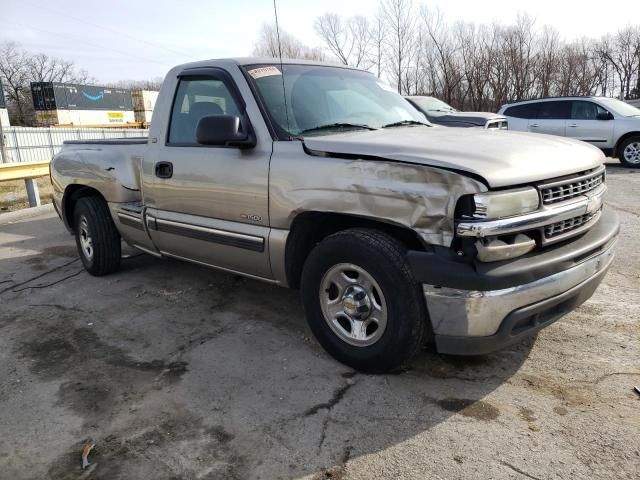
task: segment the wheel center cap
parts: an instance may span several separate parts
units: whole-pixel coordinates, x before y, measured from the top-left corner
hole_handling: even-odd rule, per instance
[[[364,320],[371,314],[371,300],[366,290],[358,285],[348,286],[342,300],[343,311],[354,320]]]

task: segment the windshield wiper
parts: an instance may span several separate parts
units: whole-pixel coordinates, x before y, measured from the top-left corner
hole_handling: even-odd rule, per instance
[[[341,128],[354,128],[370,130],[376,130],[376,128],[365,124],[341,123],[333,123],[331,124],[321,125],[300,131],[298,135],[303,135],[309,133],[326,130]]]
[[[400,121],[384,125],[380,128],[388,128],[404,126],[411,125],[417,125],[430,126],[432,125],[423,122],[412,120],[404,120]]]

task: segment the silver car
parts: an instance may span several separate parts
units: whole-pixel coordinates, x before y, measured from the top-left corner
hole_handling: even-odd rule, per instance
[[[614,98],[591,96],[587,97],[555,97],[524,101],[503,105],[499,112],[507,117],[510,130],[516,130],[562,136],[581,140],[600,148],[605,154],[619,158],[624,165],[631,167],[640,167],[640,109]]]

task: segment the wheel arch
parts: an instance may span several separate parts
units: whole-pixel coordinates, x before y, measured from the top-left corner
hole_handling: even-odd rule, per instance
[[[639,137],[640,139],[640,131],[631,131],[633,132],[628,132],[621,136],[616,143],[615,147],[614,148],[613,156],[617,158],[618,157],[620,153],[619,149],[622,144],[628,139],[634,137]]]
[[[100,198],[106,203],[104,196],[96,189],[85,185],[77,184],[71,184],[66,187],[62,198],[61,207],[61,215],[65,226],[70,233],[74,234],[74,211],[77,203],[80,198],[91,196],[95,196]]]
[[[368,228],[385,232],[399,241],[409,248],[415,250],[425,250],[426,246],[424,242],[415,231],[410,228],[366,217],[331,212],[310,211],[298,214],[292,222],[286,244],[285,251],[285,272],[288,286],[295,289],[299,288],[303,267],[308,256],[315,246],[326,237],[340,231],[352,228]]]

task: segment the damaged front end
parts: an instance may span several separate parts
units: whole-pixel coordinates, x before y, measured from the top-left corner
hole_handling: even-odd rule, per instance
[[[385,222],[410,229],[420,237],[425,248],[408,251],[406,257],[416,281],[421,283],[437,349],[442,353],[470,355],[488,353],[533,334],[568,313],[590,297],[604,277],[613,259],[619,226],[615,212],[602,209],[605,191],[603,166],[545,182],[532,182],[529,186],[488,188],[488,183],[470,173],[435,166],[362,155],[305,151],[303,163],[298,142],[276,142],[271,166],[270,207],[272,226],[287,229],[297,215],[309,211],[333,212]]]
[[[308,150],[300,152],[300,144],[293,142],[277,142],[274,146],[274,152],[271,169],[270,197],[271,201],[270,212],[272,227],[288,229],[296,216],[306,212],[318,212],[335,213],[381,221],[412,230],[417,234],[425,245],[450,247],[455,237],[454,215],[458,201],[462,196],[485,192],[489,189],[479,178],[442,168],[383,159],[373,159],[362,156],[340,155]],[[304,162],[300,158],[300,153],[304,154]]]
[[[456,234],[462,244],[473,242],[480,261],[496,261],[519,257],[528,253],[537,247],[542,248],[568,240],[589,230],[600,219],[607,190],[604,180],[605,170],[603,166],[581,176],[571,177],[553,182],[546,182],[530,187],[497,191],[463,197],[458,204],[456,211]]]
[[[450,251],[441,251],[436,255],[412,251],[409,258],[416,277],[422,284],[438,351],[453,354],[486,354],[531,335],[555,321],[578,306],[590,297],[604,277],[613,260],[619,227],[618,219],[614,212],[602,208],[607,188],[604,183],[604,166],[588,172],[528,187],[463,196],[456,207],[455,238]]]

